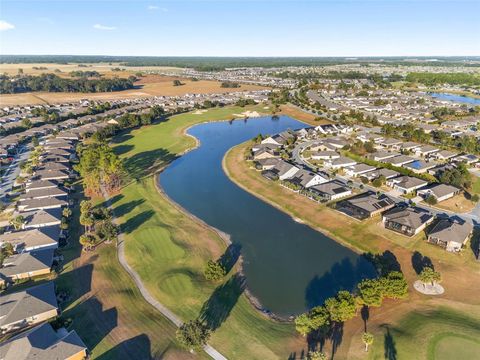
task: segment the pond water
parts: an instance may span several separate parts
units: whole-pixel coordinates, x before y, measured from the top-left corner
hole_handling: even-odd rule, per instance
[[[480,105],[480,99],[475,98],[461,95],[458,95],[446,93],[429,93],[429,95],[440,100],[446,100],[450,101],[457,102],[465,103],[473,105]]]
[[[184,208],[210,225],[230,235],[233,243],[239,245],[244,260],[243,264],[249,290],[259,300],[263,307],[278,315],[285,316],[296,314],[323,302],[325,298],[333,295],[340,289],[352,290],[362,278],[374,276],[373,266],[363,257],[307,226],[296,222],[289,216],[238,187],[226,176],[222,168],[222,160],[228,149],[260,134],[275,134],[287,129],[297,129],[306,126],[288,117],[282,116],[275,120],[270,117],[224,122],[201,124],[189,129],[188,133],[200,140],[200,147],[177,159],[159,176],[158,180],[166,193]]]

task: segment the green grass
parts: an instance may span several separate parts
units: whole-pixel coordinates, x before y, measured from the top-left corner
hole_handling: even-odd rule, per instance
[[[473,183],[472,187],[472,191],[475,193],[480,195],[480,177],[475,177],[477,176],[473,177],[476,179]]]
[[[480,346],[480,319],[475,314],[458,312],[446,307],[440,307],[432,311],[413,311],[400,320],[397,324],[383,327],[379,332],[375,333],[376,339],[369,355],[370,359],[429,359],[433,360],[446,359],[475,359],[471,355],[479,352]]]
[[[215,329],[210,343],[227,357],[233,359],[274,359],[288,357],[291,351],[301,351],[304,344],[296,335],[292,324],[273,322],[257,312],[242,293],[242,281],[233,274],[222,283],[210,283],[203,278],[203,269],[208,259],[217,258],[225,251],[226,246],[216,233],[194,221],[175,207],[163,196],[158,193],[155,184],[155,179],[151,174],[183,152],[195,145],[195,139],[182,135],[186,128],[197,123],[231,118],[232,114],[250,110],[261,110],[259,106],[242,108],[234,107],[210,110],[202,115],[186,114],[175,116],[166,121],[117,136],[113,141],[114,150],[125,159],[126,167],[134,180],[112,199],[115,212],[119,217],[126,240],[125,252],[129,262],[139,274],[149,290],[156,298],[184,320],[194,319],[200,316]]]
[[[432,339],[430,346],[431,345],[432,352],[429,357],[436,360],[465,359],[473,359],[478,358],[480,351],[480,341],[477,339],[460,336],[454,333],[446,333]]]
[[[175,326],[157,312],[151,305],[146,302],[127,273],[123,269],[117,259],[115,246],[106,246],[100,247],[92,254],[81,254],[81,245],[77,242],[82,229],[79,223],[79,202],[83,197],[80,187],[77,187],[77,193],[73,195],[76,201],[70,226],[71,235],[69,244],[60,250],[65,258],[63,269],[55,281],[57,289],[68,292],[70,299],[67,303],[62,305],[62,318],[69,318],[73,320],[72,326],[83,340],[89,349],[92,359],[128,359],[149,358],[158,354],[168,354],[175,358],[185,358],[185,352],[181,350],[175,339]],[[101,285],[91,292],[92,288],[92,280]],[[88,261],[81,261],[80,256],[89,256]]]

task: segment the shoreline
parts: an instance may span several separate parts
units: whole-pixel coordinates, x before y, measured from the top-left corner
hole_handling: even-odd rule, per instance
[[[229,149],[225,154],[222,160],[222,168],[228,179],[245,191],[256,197],[262,201],[272,206],[281,211],[289,216],[295,221],[299,222],[324,235],[330,238],[334,241],[343,246],[353,251],[357,254],[361,254],[365,252],[364,250],[360,249],[349,243],[348,243],[334,235],[329,231],[325,229],[313,226],[306,221],[298,218],[278,204],[266,198],[260,194],[255,193],[245,186],[236,180],[229,172],[226,165],[226,160],[232,150],[246,143],[241,143]]]

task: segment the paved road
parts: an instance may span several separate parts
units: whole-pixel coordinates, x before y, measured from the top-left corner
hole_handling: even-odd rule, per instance
[[[20,172],[20,166],[19,168],[20,163],[28,159],[31,152],[27,144],[19,149],[19,153],[15,157],[11,164],[6,168],[6,174],[2,178],[0,185],[0,201],[5,199],[6,194],[12,190],[14,181],[18,176]]]
[[[118,237],[117,250],[118,259],[123,268],[129,273],[145,300],[153,306],[175,325],[179,327],[183,324],[182,320],[178,317],[165,306],[156,300],[145,287],[139,275],[128,263],[125,257],[125,252],[124,247],[125,239],[124,234],[120,233]],[[224,356],[211,346],[207,344],[203,349],[212,359],[219,360],[228,360]],[[103,194],[107,202],[108,206],[112,211],[114,218],[114,223],[118,225],[118,220],[113,212],[109,196],[103,190]]]

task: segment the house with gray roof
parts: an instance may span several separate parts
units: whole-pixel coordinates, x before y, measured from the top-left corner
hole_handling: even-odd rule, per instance
[[[308,189],[311,193],[325,201],[330,201],[337,200],[344,197],[351,195],[351,189],[344,183],[338,180],[334,180],[328,182],[317,185],[312,186]]]
[[[421,189],[417,191],[417,195],[419,195],[426,199],[430,196],[432,196],[439,202],[446,200],[460,193],[461,189],[450,185],[444,184],[435,184]]]
[[[59,186],[59,183],[53,180],[28,180],[30,181],[26,182],[25,187],[26,192],[43,189],[50,189],[55,188]]]
[[[434,216],[427,211],[416,207],[411,207],[397,206],[383,214],[382,221],[385,228],[411,237],[417,234],[421,231],[434,220]]]
[[[401,176],[387,180],[387,185],[400,192],[404,194],[407,194],[412,192],[429,184],[426,180],[425,180],[414,177],[406,176]]]
[[[60,237],[60,228],[57,224],[57,226],[44,227],[6,233],[0,235],[0,246],[8,243],[12,244],[16,252],[30,251],[40,249],[57,248]]]
[[[462,222],[452,219],[440,219],[431,230],[428,235],[427,242],[443,247],[448,251],[455,252],[460,251],[462,247],[466,244],[473,232],[473,225],[469,222],[466,221]]]
[[[382,162],[391,164],[391,165],[399,167],[405,164],[415,161],[415,158],[405,155],[399,155],[394,157],[388,158],[382,161]]]
[[[55,318],[58,314],[59,310],[55,290],[54,283],[52,281],[29,288],[25,290],[0,296],[0,332],[5,333],[27,327]]]
[[[64,198],[58,197],[48,197],[50,198],[45,198],[24,200],[17,203],[17,207],[19,212],[26,212],[36,210],[41,210],[56,209],[63,208],[68,206],[68,202]]]
[[[348,215],[356,218],[362,220],[376,216],[394,207],[396,202],[385,194],[379,195],[372,191],[368,191],[366,192],[341,201],[336,204],[336,209]]]
[[[62,216],[62,210],[57,208],[58,209],[37,210],[25,212],[21,213],[25,220],[23,227],[25,229],[46,227],[49,226],[60,225]]]
[[[68,196],[68,192],[64,189],[59,187],[50,187],[52,188],[36,189],[32,189],[24,194],[20,195],[19,200],[20,201],[22,201],[34,199],[38,199],[60,197],[65,198]]]
[[[299,169],[292,178],[288,179],[287,181],[298,185],[304,188],[308,188],[312,186],[328,182],[330,178],[327,178],[315,173],[301,169]]]
[[[11,283],[17,280],[23,279],[27,279],[38,276],[49,274],[53,263],[54,249],[46,249],[44,250],[36,250],[29,252],[18,253],[4,259],[1,267],[0,268],[0,285],[3,283]]]
[[[5,360],[82,360],[87,358],[87,348],[83,342],[74,330],[69,332],[63,328],[55,331],[50,324],[46,323],[38,326],[31,329],[11,338],[0,345],[0,359]]]

